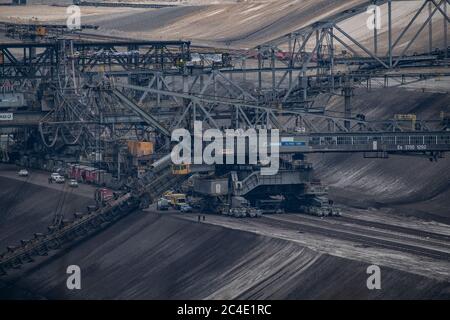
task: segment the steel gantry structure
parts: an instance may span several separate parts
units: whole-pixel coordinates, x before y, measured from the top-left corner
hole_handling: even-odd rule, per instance
[[[169,75],[157,72],[151,76],[151,80],[133,84],[116,82],[136,99],[141,106],[146,104],[159,107],[162,99],[170,99],[182,110],[177,114],[177,125],[181,125],[180,119],[186,118],[195,119],[199,118],[218,126],[211,113],[218,111],[225,105],[234,106],[233,112],[229,112],[234,122],[234,126],[279,125],[271,110],[298,111],[316,114],[324,114],[327,100],[334,95],[342,95],[345,100],[344,117],[348,119],[345,124],[343,130],[350,130],[351,120],[357,116],[352,113],[351,100],[353,88],[365,86],[369,89],[375,86],[391,87],[405,85],[437,77],[449,77],[449,62],[447,1],[425,1],[421,2],[409,23],[394,37],[392,14],[394,3],[400,1],[371,1],[312,24],[296,31],[247,51],[239,51],[228,50],[229,58],[225,64],[223,56],[215,59],[222,62],[218,67],[211,63],[211,68],[196,68],[195,62],[188,65],[188,74]],[[368,3],[387,7],[387,49],[382,51],[379,31],[375,28],[371,38],[360,42],[342,25],[347,21],[366,12]],[[433,32],[428,33],[428,48],[420,53],[411,51],[425,27],[436,32],[436,26],[431,23],[439,16],[442,18],[443,39],[433,39]],[[425,20],[416,31],[413,27],[420,17]],[[108,76],[117,78],[126,74],[112,73]],[[259,111],[269,109],[269,113]],[[250,106],[244,110],[243,105]],[[196,99],[188,99],[194,95]]]
[[[392,20],[393,6],[401,1],[370,1],[333,15],[249,50],[222,50],[193,47],[186,41],[92,41],[66,40],[42,43],[1,44],[0,73],[4,81],[18,82],[22,87],[37,88],[50,112],[40,121],[41,134],[47,146],[53,146],[63,131],[74,137],[71,141],[78,142],[82,132],[88,140],[102,134],[92,134],[103,126],[114,125],[114,130],[144,124],[156,129],[182,127],[189,127],[196,120],[204,120],[210,127],[272,127],[287,131],[300,127],[309,132],[325,130],[349,132],[370,126],[362,115],[354,115],[351,106],[352,92],[355,86],[370,88],[378,83],[386,87],[404,85],[436,77],[449,77],[447,0],[422,0],[408,23],[395,38]],[[374,29],[370,39],[360,40],[344,27],[347,20],[364,15],[368,5],[380,5],[387,14],[387,46],[382,51],[380,30]],[[345,100],[345,109],[341,118],[326,113],[327,101],[334,95],[342,95]],[[421,53],[410,52],[420,35],[428,25],[428,47]],[[433,18],[442,17],[443,41],[433,38]],[[315,119],[326,119],[327,127],[316,128]],[[424,21],[416,31],[413,27],[420,16]],[[80,130],[80,124],[87,127]]]
[[[190,41],[138,41],[92,42],[68,40],[60,40],[41,42],[11,43],[0,43],[0,75],[2,80],[16,81],[30,79],[40,79],[45,78],[49,81],[54,81],[56,76],[56,68],[64,68],[67,61],[74,65],[77,72],[84,73],[89,71],[106,72],[111,70],[118,71],[130,71],[155,70],[167,72],[173,72],[174,69],[178,70],[183,61],[187,61],[189,57]]]
[[[121,125],[127,127],[144,123],[152,127],[158,126],[149,114],[157,114],[162,127],[190,126],[195,120],[203,120],[212,127],[249,127],[262,126],[278,128],[285,131],[292,130],[292,122],[311,132],[316,131],[313,117],[320,117],[328,122],[328,129],[351,132],[367,121],[352,112],[351,99],[354,87],[400,86],[436,77],[448,77],[448,0],[433,0],[413,1],[419,3],[408,24],[396,33],[392,21],[393,7],[402,1],[367,1],[366,2],[290,33],[249,50],[222,50],[193,47],[187,41],[99,41],[93,42],[65,40],[45,43],[1,44],[0,75],[5,80],[40,88],[41,99],[50,97],[49,112],[41,121],[41,136],[56,137],[58,132],[75,130],[75,138],[80,135],[79,123],[95,123]],[[365,13],[369,5],[379,5],[387,15],[386,38],[383,43],[380,31],[375,27],[370,37],[361,41],[344,27],[348,21]],[[343,95],[346,109],[341,113],[346,120],[326,114],[327,103],[333,95]],[[428,26],[427,48],[419,53],[410,51]],[[432,20],[442,17],[443,39],[432,38],[437,25]],[[374,14],[373,26],[377,25],[381,17]],[[89,127],[86,132],[99,130]],[[50,91],[42,87],[54,87]],[[47,84],[39,87],[36,83]],[[44,126],[48,132],[42,133]]]

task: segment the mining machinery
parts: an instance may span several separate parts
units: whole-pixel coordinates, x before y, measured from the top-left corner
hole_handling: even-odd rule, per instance
[[[106,203],[88,207],[86,211],[75,213],[72,219],[61,219],[44,233],[35,233],[34,238],[9,247],[0,258],[0,273],[9,271],[109,225],[128,214],[153,203],[166,191],[192,178],[192,194],[203,199],[203,209],[210,209],[205,204],[214,204],[223,213],[239,216],[260,214],[252,210],[256,206],[272,206],[276,212],[283,208],[298,208],[311,214],[324,215],[338,215],[326,195],[326,190],[315,177],[306,155],[313,153],[360,153],[366,157],[385,158],[397,154],[419,155],[436,162],[450,150],[450,135],[446,113],[439,119],[425,121],[411,116],[399,116],[391,120],[374,121],[353,113],[351,101],[355,87],[365,88],[402,86],[438,77],[449,77],[449,61],[447,1],[424,0],[404,29],[394,38],[392,30],[392,7],[396,1],[370,1],[307,26],[249,50],[225,50],[194,47],[188,41],[126,41],[109,38],[105,41],[90,41],[69,39],[0,44],[0,76],[3,87],[13,88],[7,92],[31,95],[25,110],[14,111],[11,121],[0,121],[0,127],[6,130],[27,129],[13,132],[14,140],[41,142],[43,152],[51,153],[55,148],[76,147],[79,152],[102,151],[102,143],[118,144],[134,130],[149,131],[157,136],[161,157],[151,165],[143,176],[132,179]],[[206,129],[279,129],[280,169],[276,175],[264,177],[260,174],[261,164],[246,166],[225,165],[173,167],[170,156],[170,133],[177,128],[192,130],[195,121],[202,121]],[[374,30],[372,46],[360,42],[339,23],[365,12],[369,3],[388,6],[388,37],[387,52],[381,52],[378,31]],[[438,14],[443,17],[444,43],[437,44],[431,31],[429,35],[429,48],[417,54],[410,50],[420,34]],[[345,108],[339,117],[327,111],[327,101],[336,94],[345,100]],[[431,9],[417,32],[412,32],[411,27],[426,10]]]

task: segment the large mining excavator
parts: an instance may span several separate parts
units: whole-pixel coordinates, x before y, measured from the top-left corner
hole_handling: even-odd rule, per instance
[[[76,241],[102,229],[130,213],[139,209],[148,207],[166,191],[180,185],[194,174],[193,192],[200,196],[206,204],[202,209],[220,208],[221,212],[237,216],[258,216],[258,212],[251,213],[251,209],[259,202],[272,199],[282,194],[285,208],[317,215],[339,215],[326,196],[326,191],[314,177],[311,165],[301,157],[308,153],[347,152],[395,154],[407,154],[442,155],[450,150],[450,131],[420,131],[418,132],[389,132],[377,133],[363,132],[359,133],[351,132],[304,134],[280,138],[280,154],[301,156],[290,161],[283,161],[278,172],[274,175],[263,176],[260,172],[261,166],[256,165],[244,166],[223,165],[207,166],[202,165],[179,168],[173,168],[170,153],[153,163],[145,175],[127,184],[127,190],[113,195],[115,196],[100,205],[89,206],[86,212],[75,213],[71,219],[61,219],[59,224],[50,226],[45,233],[35,233],[33,239],[23,239],[18,246],[10,246],[0,257],[0,274],[32,261],[39,256],[47,255],[49,251],[58,249],[70,242]]]

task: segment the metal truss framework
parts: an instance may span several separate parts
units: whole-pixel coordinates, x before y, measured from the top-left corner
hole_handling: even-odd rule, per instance
[[[52,80],[59,65],[59,51],[56,43],[30,43],[26,44],[18,43],[14,43],[4,44],[0,43],[0,79],[3,81],[7,80],[13,82],[20,80],[41,79],[50,77]]]
[[[190,42],[182,41],[141,41],[119,42],[80,42],[68,40],[60,40],[55,42],[11,43],[0,43],[0,75],[2,80],[16,81],[30,79],[45,79],[49,81],[55,80],[57,68],[64,68],[67,63],[72,64],[79,73],[84,73],[88,71],[103,72],[111,70],[136,72],[144,70],[156,70],[169,73],[182,71],[183,61],[188,61],[190,54]]]
[[[73,127],[75,137],[79,136],[79,124],[99,123],[103,125],[114,124],[114,129],[145,124],[160,131],[164,128],[189,127],[197,120],[204,121],[206,127],[254,128],[260,126],[280,129],[286,132],[298,130],[309,132],[339,132],[391,130],[366,121],[363,115],[353,115],[351,107],[352,89],[357,86],[400,86],[439,76],[447,77],[449,62],[447,6],[450,0],[423,0],[411,20],[395,39],[393,35],[392,12],[395,1],[371,1],[313,24],[247,51],[233,51],[221,54],[221,64],[203,55],[201,63],[192,63],[192,55],[206,50],[192,48],[190,43],[181,41],[157,42],[73,42],[33,45],[20,61],[9,47],[0,47],[6,58],[0,68],[5,79],[20,80],[38,78],[57,79],[60,94],[54,110],[42,120],[41,127],[50,128],[45,135],[55,139],[63,125],[70,132]],[[348,19],[365,13],[369,4],[384,5],[388,8],[388,37],[387,52],[381,52],[378,31],[374,29],[371,48],[342,27],[342,23]],[[345,100],[345,109],[339,118],[326,112],[327,101],[334,95],[342,95]],[[429,49],[419,54],[408,52],[428,25],[429,31]],[[433,17],[443,16],[444,43],[437,44],[433,39]],[[414,33],[413,25],[423,14],[428,16]],[[419,130],[433,130],[425,123]],[[90,136],[101,136],[98,132]],[[89,127],[86,131],[97,130]],[[402,42],[407,44],[400,48]]]

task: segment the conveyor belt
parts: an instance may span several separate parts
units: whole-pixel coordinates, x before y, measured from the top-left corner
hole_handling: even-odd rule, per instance
[[[144,202],[148,205],[152,203],[166,191],[179,185],[189,177],[186,175],[172,175],[172,165],[169,154],[160,160],[155,162],[151,171],[146,174],[143,178],[137,181],[131,186],[132,191],[119,196],[115,199],[109,202],[103,207],[98,208],[90,207],[87,213],[75,213],[73,220],[63,220],[60,227],[50,227],[46,233],[35,234],[33,240],[23,240],[19,246],[15,247],[8,247],[7,251],[0,256],[0,275],[5,275],[8,270],[19,267],[24,264],[34,262],[33,257],[47,255],[49,251],[56,250],[62,248],[63,246],[86,237],[99,230],[103,229],[134,211]]]

